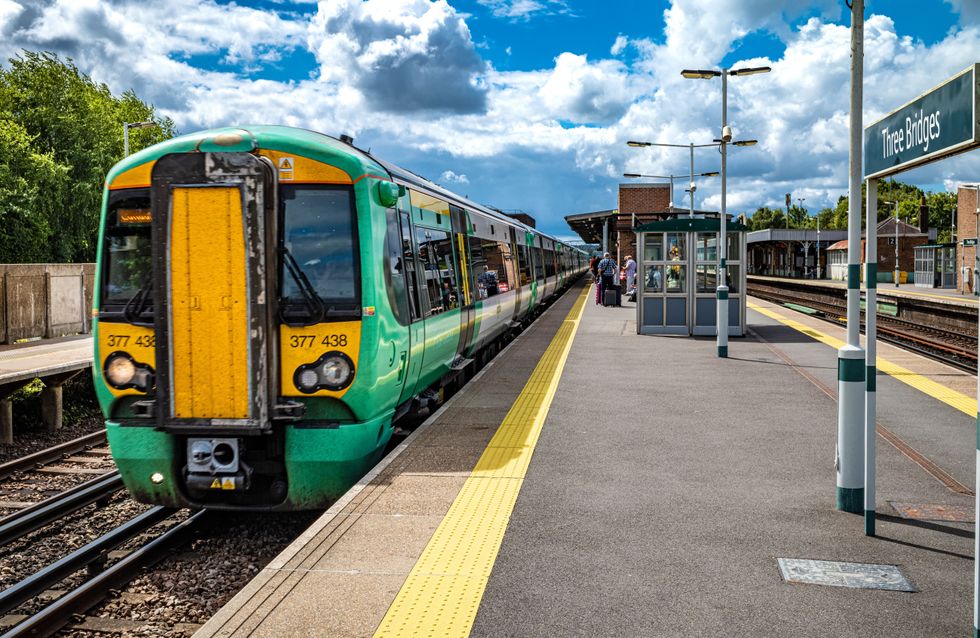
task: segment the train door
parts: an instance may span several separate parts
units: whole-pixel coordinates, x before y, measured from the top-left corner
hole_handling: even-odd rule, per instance
[[[270,271],[266,247],[275,230],[275,179],[270,164],[248,153],[222,153],[167,154],[155,163],[152,175],[153,256],[156,278],[153,284],[157,371],[157,417],[160,428],[208,426],[245,430],[269,427],[271,402],[277,395],[270,335],[273,323],[268,279],[260,274]]]
[[[423,272],[418,262],[418,251],[410,212],[411,208],[406,195],[401,203],[398,215],[402,259],[408,305],[409,330],[407,349],[405,353],[403,386],[399,404],[412,398],[422,389],[417,386],[422,364],[425,341],[425,325],[423,318],[428,314],[428,300],[425,290],[425,284],[419,275]]]
[[[454,238],[454,248],[456,255],[456,264],[459,278],[460,335],[457,350],[457,356],[453,366],[459,368],[467,363],[466,358],[470,352],[476,329],[476,313],[474,289],[475,285],[471,257],[469,253],[467,237],[470,226],[467,214],[463,209],[450,204],[452,227]]]

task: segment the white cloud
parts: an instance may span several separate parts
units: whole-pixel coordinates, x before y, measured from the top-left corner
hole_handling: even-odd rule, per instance
[[[374,110],[404,113],[418,111],[454,113],[482,112],[486,104],[486,90],[480,83],[487,66],[476,52],[466,23],[445,0],[323,0],[310,26],[308,43],[320,63],[320,80],[356,89],[362,93]]]
[[[729,120],[737,136],[760,139],[758,147],[730,149],[728,203],[732,212],[780,203],[785,192],[804,197],[811,212],[834,203],[847,189],[848,146],[849,30],[837,0],[677,0],[664,14],[663,38],[640,40],[617,37],[606,60],[556,50],[553,64],[531,71],[499,71],[484,61],[474,45],[464,16],[442,0],[322,0],[314,17],[198,0],[173,0],[167,5],[129,0],[34,0],[25,6],[0,0],[0,55],[10,55],[22,48],[52,50],[72,57],[80,69],[119,92],[131,88],[175,119],[181,131],[230,124],[283,123],[335,134],[350,133],[381,156],[450,184],[465,184],[472,198],[506,208],[528,208],[543,228],[562,233],[561,215],[615,206],[615,187],[624,171],[655,174],[686,173],[688,149],[632,149],[625,146],[627,138],[679,144],[711,141],[720,129],[720,82],[683,80],[678,71],[691,65],[717,68],[743,37],[760,33],[777,34],[786,49],[774,59],[743,60],[743,64],[771,64],[772,74],[732,78],[729,84]],[[980,48],[980,27],[973,23],[956,27],[941,41],[930,45],[899,32],[887,16],[869,15],[866,27],[865,124],[973,63]],[[319,65],[315,77],[278,81],[251,78],[243,69],[263,65],[295,48],[311,51]],[[899,178],[928,185],[976,180],[980,172],[980,152],[904,174]],[[516,19],[564,10],[565,4],[533,0],[542,10],[519,2],[485,1],[504,18]],[[718,178],[698,181],[697,207],[719,206]],[[719,169],[718,153],[710,148],[697,150],[695,172]],[[197,55],[219,56],[225,63],[209,71],[194,64]],[[615,58],[630,46],[638,56],[629,62]],[[964,16],[970,2],[949,0]]]
[[[445,170],[440,176],[440,182],[447,183],[469,184],[471,182],[465,174],[457,174],[451,170]]]
[[[571,13],[566,0],[477,0],[479,4],[489,8],[494,16],[526,21],[537,14],[549,15]]]
[[[629,43],[629,39],[623,35],[618,35],[613,44],[610,50],[610,55],[616,56],[623,52]]]

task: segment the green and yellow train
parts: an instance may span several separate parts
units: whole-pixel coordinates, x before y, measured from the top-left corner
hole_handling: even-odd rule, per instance
[[[351,140],[288,127],[263,126],[205,131],[169,140],[124,159],[107,176],[102,216],[94,309],[95,379],[113,456],[129,491],[141,501],[178,507],[282,510],[320,508],[343,493],[378,460],[392,434],[394,421],[436,399],[440,388],[465,374],[585,268],[585,254],[504,214],[476,204],[354,147]]]

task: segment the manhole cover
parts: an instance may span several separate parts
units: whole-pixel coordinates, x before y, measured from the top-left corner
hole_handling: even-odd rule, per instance
[[[889,502],[902,518],[919,520],[952,522],[973,523],[975,519],[974,508],[966,505],[940,504],[921,504]]]
[[[908,592],[916,591],[896,566],[879,564],[854,563],[790,558],[778,558],[777,560],[784,580],[788,582],[854,588],[877,589]]]

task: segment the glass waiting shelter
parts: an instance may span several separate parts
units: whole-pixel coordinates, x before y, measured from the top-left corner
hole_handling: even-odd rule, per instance
[[[681,217],[638,226],[634,229],[637,234],[638,268],[637,295],[637,333],[642,334],[716,335],[716,291],[720,260],[718,249],[719,220]],[[727,284],[729,288],[729,335],[743,336],[745,323],[745,295],[746,273],[744,266],[747,226],[729,221],[727,227]]]
[[[914,282],[916,287],[935,288],[956,288],[956,244],[952,243],[923,245],[915,247],[915,271]]]

